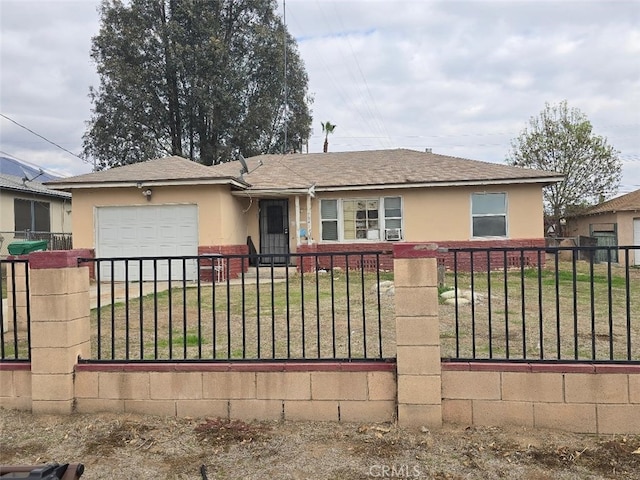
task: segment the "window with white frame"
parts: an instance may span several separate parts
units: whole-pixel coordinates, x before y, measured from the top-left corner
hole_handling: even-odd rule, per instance
[[[475,193],[471,195],[472,208],[472,237],[507,237],[507,197],[506,193]]]
[[[333,241],[337,241],[339,237],[338,230],[338,200],[321,200],[321,220],[322,240]]]
[[[323,241],[377,241],[389,238],[396,240],[401,239],[402,225],[402,202],[401,197],[381,197],[379,198],[349,199],[339,199],[321,200],[321,237]],[[384,233],[391,229],[394,234],[390,237]]]

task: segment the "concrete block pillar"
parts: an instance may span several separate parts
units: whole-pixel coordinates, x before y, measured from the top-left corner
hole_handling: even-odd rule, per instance
[[[438,428],[442,426],[441,368],[438,308],[438,300],[437,246],[432,244],[420,244],[405,243],[394,245],[394,268],[396,315],[398,423],[405,426]]]
[[[77,258],[87,252],[75,250],[65,251],[35,252],[29,255],[31,294],[31,352],[32,408],[33,413],[46,413],[67,414],[72,413],[74,406],[74,369],[79,356],[88,358],[90,354],[90,315],[89,270],[87,266],[77,267]]]

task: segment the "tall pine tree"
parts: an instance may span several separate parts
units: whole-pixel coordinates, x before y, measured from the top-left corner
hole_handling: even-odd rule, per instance
[[[271,0],[132,0],[126,4],[119,0],[104,0],[101,6],[101,29],[93,41],[91,55],[97,66],[101,84],[89,92],[94,107],[84,138],[84,154],[95,159],[98,169],[127,164],[170,154],[184,156],[210,166],[231,159],[233,150],[238,148],[245,156],[299,150],[310,134],[311,118],[307,75],[296,45],[276,11],[276,2]],[[287,46],[287,103],[285,107],[284,42]]]

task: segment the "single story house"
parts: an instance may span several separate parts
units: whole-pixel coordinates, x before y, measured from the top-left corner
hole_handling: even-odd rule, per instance
[[[640,265],[640,189],[632,192],[612,199],[591,207],[579,215],[566,219],[566,235],[571,236],[587,236],[597,238],[598,246],[637,246],[638,248],[629,252],[629,265]],[[624,251],[613,251],[611,260],[625,266],[626,260]],[[597,260],[606,261],[607,251],[597,252]]]
[[[388,249],[391,242],[436,242],[445,247],[466,246],[544,246],[542,187],[563,179],[560,174],[404,149],[308,154],[264,155],[208,167],[179,157],[167,157],[49,182],[49,187],[72,192],[74,205],[74,248],[94,248],[96,257],[222,254],[248,253],[252,244],[259,253],[273,255],[275,263],[283,263],[291,252],[366,251]]]
[[[9,158],[0,157],[0,257],[6,257],[8,253],[8,245],[17,240],[23,240],[32,235],[36,238],[51,240],[51,234],[71,235],[71,193],[51,189],[42,184],[40,180],[52,179],[55,177],[47,176],[28,166]]]

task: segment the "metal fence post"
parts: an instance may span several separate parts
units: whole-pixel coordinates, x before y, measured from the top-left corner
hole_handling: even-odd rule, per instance
[[[440,427],[442,422],[441,366],[438,309],[438,295],[437,246],[432,244],[414,244],[405,243],[394,245],[394,269],[396,304],[397,380],[398,421],[400,425],[418,427],[416,426]]]

